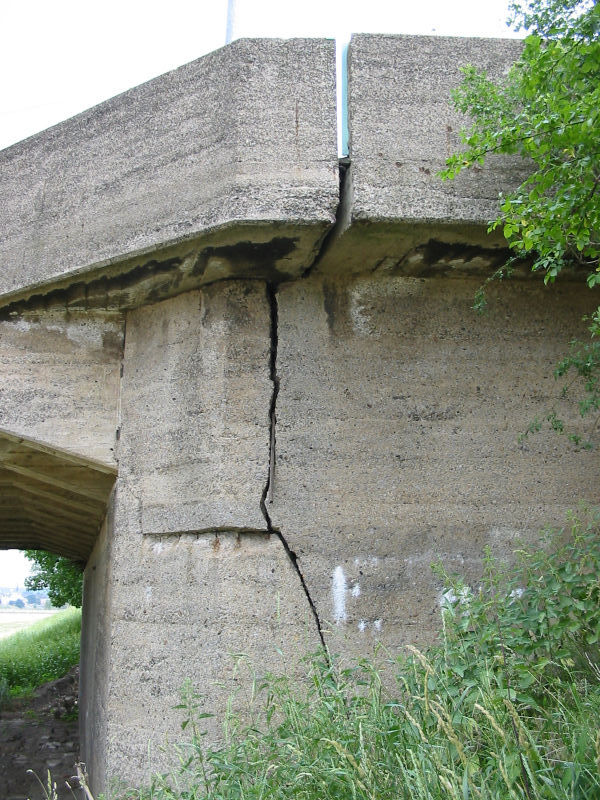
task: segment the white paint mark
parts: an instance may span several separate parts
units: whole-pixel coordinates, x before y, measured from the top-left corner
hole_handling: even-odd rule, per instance
[[[155,554],[159,554],[163,551],[164,547],[163,543],[160,540],[153,545],[153,551]]]
[[[379,325],[381,318],[381,309],[390,303],[396,305],[399,300],[423,293],[423,288],[419,278],[394,278],[384,281],[359,281],[349,293],[349,310],[354,332],[360,336],[381,336]],[[397,265],[397,259],[391,259],[377,267],[385,274]]]
[[[364,300],[361,290],[355,290],[350,292],[350,302],[349,309],[354,331],[357,335],[367,337],[373,335],[376,330],[372,317],[372,310]]]
[[[358,623],[357,627],[360,632],[364,632],[365,629],[367,625],[366,621],[361,619]]]
[[[104,329],[94,325],[73,323],[73,324],[62,324],[48,324],[45,328],[49,331],[56,332],[60,335],[66,335],[68,340],[79,346],[87,346],[100,349],[102,346]]]
[[[358,557],[354,559],[354,563],[355,567],[359,568],[369,566],[373,566],[377,565],[379,560],[377,556],[369,556],[362,558],[358,558]]]
[[[444,592],[443,592],[439,600],[439,605],[442,607],[446,607],[450,608],[456,603],[457,597],[451,588]]]
[[[351,595],[356,598],[360,596],[361,592],[360,585],[359,583],[355,583],[352,588],[351,591]]]
[[[373,624],[376,630],[380,631],[382,628],[382,620],[380,619],[376,619]]]
[[[346,611],[346,579],[343,570],[341,566],[337,566],[334,571],[333,575],[332,590],[333,602],[334,610],[333,614],[335,623],[345,622],[347,618]]]
[[[150,586],[146,586],[145,591],[146,600],[149,604],[150,603],[152,599],[152,587]]]

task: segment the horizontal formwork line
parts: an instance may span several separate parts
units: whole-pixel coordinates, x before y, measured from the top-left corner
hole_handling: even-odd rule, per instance
[[[268,535],[272,532],[265,528],[261,529],[242,527],[222,526],[224,527],[211,527],[196,529],[190,529],[158,532],[154,531],[142,531],[143,535],[147,537],[159,538],[177,536],[212,535],[220,534],[245,535]]]

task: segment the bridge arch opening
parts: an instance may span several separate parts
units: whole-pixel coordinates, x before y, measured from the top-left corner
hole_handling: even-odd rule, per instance
[[[0,550],[20,549],[41,550],[69,558],[85,567],[102,532],[117,471],[116,467],[28,437],[0,428]],[[106,575],[100,570],[91,573],[90,586],[84,590],[81,651],[79,745],[81,753],[86,752],[87,738],[93,738],[87,728],[98,728],[99,711],[90,699],[95,697],[96,683],[102,680],[97,671],[102,672],[101,657],[98,652],[100,635],[99,618],[105,616],[102,587]]]

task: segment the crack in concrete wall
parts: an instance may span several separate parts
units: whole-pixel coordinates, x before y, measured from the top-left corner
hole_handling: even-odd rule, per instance
[[[265,287],[270,310],[270,354],[269,373],[273,388],[269,411],[270,426],[269,459],[268,472],[260,503],[260,507],[266,523],[268,532],[276,536],[281,543],[299,579],[315,621],[322,647],[327,655],[327,649],[322,626],[318,612],[309,590],[298,561],[297,555],[290,547],[281,530],[273,526],[266,503],[272,503],[276,460],[276,408],[280,385],[277,369],[278,325],[278,315],[277,290],[275,284],[269,283]]]

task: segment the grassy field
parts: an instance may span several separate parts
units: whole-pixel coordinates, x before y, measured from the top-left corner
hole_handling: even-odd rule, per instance
[[[4,610],[0,611],[0,639],[6,638],[16,632],[30,626],[34,623],[53,615],[57,613],[57,610]]]
[[[81,609],[69,608],[36,622],[25,629],[0,640],[0,702],[7,697],[16,697],[28,694],[39,685],[62,676],[79,660],[81,624]]]

